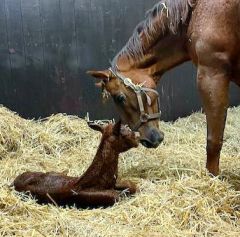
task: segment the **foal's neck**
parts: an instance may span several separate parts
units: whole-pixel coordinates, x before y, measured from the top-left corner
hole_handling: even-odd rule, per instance
[[[99,146],[96,154],[92,163],[85,173],[83,174],[79,180],[78,185],[82,187],[82,188],[87,187],[96,187],[99,185],[106,185],[103,183],[106,182],[113,183],[117,176],[118,164],[118,160],[119,152],[115,149],[114,148],[112,143],[107,139],[102,139],[102,140]],[[109,185],[107,184],[106,184],[107,187]]]

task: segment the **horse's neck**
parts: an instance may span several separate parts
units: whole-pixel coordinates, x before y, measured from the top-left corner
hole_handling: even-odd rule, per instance
[[[150,53],[151,57],[156,60],[152,60],[152,64],[146,65],[145,69],[148,75],[158,78],[163,75],[163,73],[184,62],[189,60],[190,59],[187,51],[187,40],[185,36],[186,35],[169,35],[159,40],[155,47],[153,47]],[[141,64],[135,66],[138,68],[141,68]],[[144,63],[144,58],[143,61]]]
[[[114,178],[117,174],[118,158],[119,152],[113,149],[112,144],[107,140],[102,140],[100,144],[96,154],[92,163],[87,170],[80,178],[77,185],[81,187],[89,186],[87,187],[98,185],[98,183],[103,181],[104,180],[109,179],[109,181]]]
[[[187,48],[188,41],[186,34],[176,35],[170,34],[172,35],[168,35],[160,37],[156,44],[149,49],[140,60],[135,60],[128,58],[123,55],[118,59],[117,65],[119,69],[124,71],[133,70],[141,70],[141,72],[145,73],[158,81],[165,72],[178,65],[186,61],[190,60]]]

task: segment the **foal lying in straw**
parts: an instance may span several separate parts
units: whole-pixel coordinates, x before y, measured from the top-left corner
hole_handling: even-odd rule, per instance
[[[117,182],[118,166],[118,157],[121,152],[124,152],[134,147],[137,147],[139,142],[139,134],[131,131],[128,127],[124,126],[119,122],[115,124],[109,123],[108,125],[94,122],[87,122],[92,129],[102,132],[102,136],[101,141],[94,159],[92,163],[85,173],[80,177],[70,177],[60,173],[51,172],[47,173],[37,172],[26,172],[18,176],[14,181],[14,186],[17,191],[24,192],[28,192],[37,199],[39,203],[52,203],[56,205],[75,205],[80,207],[85,206],[89,206],[93,207],[98,206],[108,206],[112,205],[119,200],[120,192],[121,191],[125,190],[127,194],[134,194],[136,191],[136,185],[130,181]]]

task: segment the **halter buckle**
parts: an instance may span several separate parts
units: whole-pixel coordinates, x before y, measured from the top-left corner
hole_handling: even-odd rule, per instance
[[[143,124],[144,123],[148,122],[150,117],[149,114],[145,113],[144,113],[140,115],[140,120]]]

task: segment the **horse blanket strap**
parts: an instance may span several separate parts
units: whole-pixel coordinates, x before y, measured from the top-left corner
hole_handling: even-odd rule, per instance
[[[139,85],[134,84],[130,78],[126,78],[116,71],[115,71],[111,68],[109,68],[109,71],[118,79],[123,82],[124,85],[131,88],[135,93],[137,97],[138,104],[140,112],[140,116],[139,120],[132,130],[136,131],[140,128],[142,124],[146,123],[151,120],[155,120],[160,118],[161,114],[160,109],[159,94],[155,89],[144,87],[144,83],[142,84],[137,84]],[[151,92],[157,95],[158,111],[158,113],[150,114],[146,112],[144,106],[142,97],[143,93],[146,97],[147,99],[148,106],[151,106],[152,102],[151,98],[148,94],[148,92]]]

